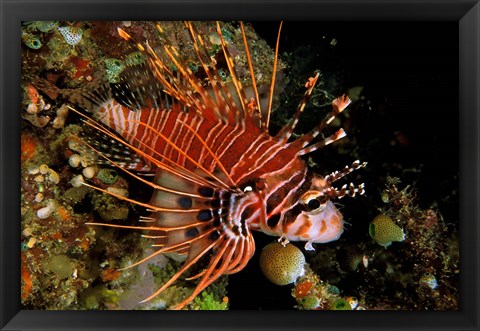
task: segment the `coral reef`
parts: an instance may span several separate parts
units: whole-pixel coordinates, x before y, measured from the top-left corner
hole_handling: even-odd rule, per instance
[[[342,297],[340,294],[340,290],[335,286],[323,281],[313,272],[311,268],[307,264],[305,275],[301,277],[296,281],[291,293],[299,305],[296,308],[304,310],[348,310],[359,309],[358,300],[354,297]]]

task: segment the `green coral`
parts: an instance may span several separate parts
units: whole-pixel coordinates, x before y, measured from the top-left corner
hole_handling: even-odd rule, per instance
[[[228,281],[228,276],[222,276],[196,297],[188,307],[191,309],[208,310],[228,310],[228,301],[224,299],[226,296],[226,288]],[[184,300],[191,294],[196,283],[186,282],[181,278],[176,281],[174,285],[166,289],[159,297],[165,302],[167,307],[172,307]],[[163,285],[175,275],[182,263],[170,259],[165,266],[158,266],[154,264],[147,264],[154,277],[154,282],[159,286]]]
[[[212,56],[216,54],[221,48],[221,46],[214,44],[212,45],[212,49],[208,51],[209,55]]]
[[[71,276],[75,269],[75,264],[74,260],[62,254],[63,255],[53,255],[46,260],[43,264],[44,270],[52,272],[56,274],[61,279],[65,279]]]
[[[42,47],[42,43],[40,39],[34,35],[29,33],[22,33],[22,37],[21,38],[23,43],[29,48],[37,50],[38,49]]]
[[[222,80],[222,81],[226,81],[226,80],[228,76],[228,75],[224,70],[220,69],[219,68],[218,73],[219,75]]]
[[[179,267],[180,263],[172,260],[169,260],[167,264],[165,266],[161,267],[154,264],[148,264],[148,267],[154,276],[154,280],[156,284],[160,286],[164,284],[175,275]],[[177,284],[178,286],[178,281]]]
[[[49,32],[58,27],[59,23],[58,21],[25,21],[27,22],[22,22],[22,24],[26,29],[30,31],[34,30],[38,30],[41,32],[45,32],[43,33]]]
[[[113,58],[108,58],[103,60],[106,68],[106,74],[107,78],[110,83],[119,83],[120,79],[119,76],[121,72],[125,69],[125,65],[121,60]]]
[[[138,51],[134,52],[133,52],[127,55],[124,60],[124,64],[127,66],[131,66],[143,64],[145,62],[146,58],[146,56],[142,53]]]
[[[105,184],[110,185],[115,184],[117,181],[119,177],[118,173],[113,169],[109,169],[105,168],[99,171],[97,175],[97,178]]]
[[[198,306],[200,310],[228,310],[228,302],[220,301],[215,300],[213,294],[206,292],[208,291],[204,291],[194,299],[193,303]]]
[[[331,309],[334,310],[352,310],[350,303],[346,300],[342,298],[334,302]]]
[[[104,284],[88,289],[82,293],[80,300],[82,302],[86,309],[93,310],[101,308],[102,306],[114,304],[115,305],[117,304],[119,299],[119,295],[118,291],[108,289]]]
[[[375,217],[369,226],[369,233],[372,238],[380,245],[386,247],[390,245],[394,241],[400,242],[405,240],[405,235],[402,229],[389,217],[382,214]]]
[[[319,298],[313,295],[308,295],[298,300],[299,303],[303,309],[308,310],[314,309],[320,306],[321,302]]]
[[[92,199],[93,209],[99,214],[102,219],[106,221],[119,220],[123,220],[128,217],[129,209],[127,205],[123,202],[112,196],[96,192],[93,193]]]
[[[227,43],[231,43],[233,40],[233,36],[231,32],[224,27],[222,29],[221,27],[221,32],[224,39]]]

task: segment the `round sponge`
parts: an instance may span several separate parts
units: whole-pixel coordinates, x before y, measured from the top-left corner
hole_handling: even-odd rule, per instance
[[[390,245],[394,241],[400,242],[405,240],[405,235],[402,229],[389,217],[382,214],[375,217],[372,221],[369,226],[369,233],[372,238],[380,245],[386,247]]]
[[[260,256],[260,267],[265,276],[272,282],[277,285],[286,285],[294,282],[304,273],[305,257],[300,249],[291,244],[287,244],[285,247],[278,242],[273,242],[264,247]]]

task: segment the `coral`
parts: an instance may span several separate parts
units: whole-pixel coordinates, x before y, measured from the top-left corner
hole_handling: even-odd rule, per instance
[[[298,299],[301,299],[308,295],[308,294],[314,285],[314,284],[315,283],[310,280],[306,279],[296,284],[294,293],[294,297]]]
[[[372,238],[376,241],[376,243],[382,246],[387,247],[394,241],[400,242],[405,240],[405,235],[403,231],[391,218],[387,216],[382,214],[375,217],[372,221],[369,226],[369,233]]]
[[[102,307],[115,307],[119,299],[119,292],[108,289],[104,284],[88,289],[81,294],[80,299],[81,304],[85,309],[94,310],[100,309]]]
[[[228,310],[228,300],[223,301],[218,301],[214,299],[212,294],[208,293],[204,290],[200,295],[195,298],[193,302],[194,305],[197,305],[200,310]]]
[[[31,31],[35,31],[37,30],[45,33],[50,32],[58,26],[58,22],[56,21],[27,21],[22,23],[23,26],[26,30]]]
[[[82,39],[83,34],[83,30],[81,28],[73,26],[65,26],[61,27],[58,27],[58,30],[62,36],[63,36],[66,43],[72,46],[74,46],[78,44]]]
[[[93,208],[100,216],[104,221],[109,222],[115,220],[123,220],[127,219],[129,213],[129,209],[127,205],[123,202],[114,197],[100,193],[94,191],[92,200]]]
[[[29,270],[28,267],[26,259],[26,253],[22,252],[21,259],[21,275],[22,287],[21,291],[22,293],[21,297],[22,301],[26,301],[28,299],[32,292],[33,286],[31,275]]]
[[[142,53],[138,51],[137,51],[130,53],[125,57],[124,61],[123,61],[125,66],[131,66],[143,64],[146,60],[146,56]]]
[[[46,115],[40,114],[42,112],[47,111],[51,108],[51,104],[45,102],[42,96],[40,95],[38,90],[31,84],[27,84],[23,87],[24,91],[22,104],[25,108],[25,112],[22,112],[22,117],[28,121],[32,124],[37,127],[43,127],[47,125],[50,121],[50,116]]]
[[[106,71],[107,80],[111,83],[119,83],[120,79],[119,74],[125,69],[125,65],[118,59],[112,58],[108,58],[104,60]]]
[[[28,133],[25,132],[21,134],[21,161],[23,162],[32,159],[36,156],[38,143],[37,139],[35,137]]]
[[[307,310],[312,310],[320,307],[322,303],[321,299],[314,295],[307,295],[309,296],[304,296],[298,300],[297,300],[300,305],[301,308]]]
[[[74,79],[85,78],[87,81],[92,79],[91,75],[92,75],[94,71],[94,67],[91,61],[87,59],[81,58],[82,57],[71,55],[73,56],[70,56],[67,63],[73,65],[73,71],[70,75],[72,79]]]
[[[351,297],[346,297],[345,299],[348,303],[350,306],[352,310],[357,308],[359,303],[357,298],[355,297],[349,296]]]
[[[53,255],[44,262],[42,266],[46,272],[52,272],[56,274],[60,279],[66,279],[74,273],[76,263],[66,256],[67,255],[61,255]]]
[[[23,43],[28,47],[35,50],[39,49],[43,45],[40,39],[34,35],[29,33],[26,33],[22,32],[22,36],[21,38]]]
[[[299,277],[304,273],[305,258],[301,250],[292,244],[286,244],[285,246],[276,241],[265,246],[262,251],[260,257],[260,267],[265,276],[272,282],[277,285],[285,285],[293,283]]]
[[[390,219],[387,224],[394,224],[402,229],[405,234],[405,238],[400,245],[393,245],[386,250],[374,244],[365,243],[349,246],[342,254],[338,254],[341,268],[347,274],[339,284],[343,287],[350,288],[352,292],[359,300],[361,309],[406,309],[439,310],[456,309],[458,302],[458,289],[457,285],[459,271],[458,266],[458,238],[446,236],[447,227],[440,212],[430,208],[422,209],[416,202],[416,188],[408,184],[402,187],[400,179],[387,176],[384,189],[379,192],[380,203],[384,204],[379,209],[382,221]],[[356,262],[362,257],[356,268],[351,268],[351,262],[355,256]],[[402,234],[397,228],[399,240]],[[380,243],[386,243],[390,240],[384,240]]]
[[[420,277],[419,282],[421,286],[425,286],[433,290],[438,286],[438,283],[436,278],[433,274],[426,272]]]
[[[195,300],[188,305],[186,309],[199,310],[224,310],[228,309],[228,297],[226,297],[226,287],[228,283],[226,276],[223,276],[213,284],[202,292]],[[174,286],[168,289],[152,300],[152,304],[163,302],[162,308],[173,307],[189,296],[196,282],[186,280],[182,277],[176,281]],[[149,263],[148,268],[152,273],[154,277],[154,281],[157,287],[162,286],[166,282],[177,272],[180,267],[181,263],[171,259],[167,259],[166,263],[157,264]]]
[[[305,310],[351,310],[358,306],[358,300],[353,297],[342,298],[340,294],[340,290],[335,286],[323,281],[315,274],[311,268],[307,265],[305,269],[305,275],[299,278],[291,292],[298,304],[297,308]]]
[[[102,168],[97,174],[97,178],[105,184],[112,185],[116,183],[119,178],[119,176],[115,169]]]
[[[37,210],[36,214],[38,218],[43,219],[45,219],[51,216],[53,213],[56,207],[56,203],[53,201],[49,201],[47,205],[47,206],[44,207]]]
[[[107,282],[112,281],[118,279],[121,274],[121,272],[112,268],[107,268],[102,271],[100,275],[102,280],[102,281]]]
[[[342,298],[340,299],[339,299],[332,304],[332,310],[352,310],[350,303],[346,300]]]

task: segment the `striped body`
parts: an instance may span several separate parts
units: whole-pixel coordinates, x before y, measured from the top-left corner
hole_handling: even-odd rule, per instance
[[[241,220],[240,226],[246,226],[270,235],[283,236],[290,240],[310,240],[308,232],[311,226],[308,220],[294,224],[292,223],[301,211],[288,209],[288,201],[297,201],[300,195],[310,188],[310,178],[307,178],[307,167],[304,161],[295,155],[297,151],[289,148],[286,142],[269,135],[255,126],[248,128],[239,125],[233,126],[218,121],[213,122],[194,114],[176,110],[164,111],[152,108],[135,111],[129,109],[112,99],[100,107],[96,114],[97,120],[119,133],[124,139],[150,157],[194,170],[198,167],[188,159],[201,160],[202,167],[213,172],[217,163],[195,136],[187,127],[192,128],[204,141],[229,173],[236,186],[241,187],[260,181],[264,187],[261,196],[247,212],[237,218]],[[331,204],[328,208],[334,211],[337,226],[335,232],[341,234],[343,227],[342,217]],[[270,217],[290,211],[284,222],[276,222]],[[155,193],[152,205],[164,205]],[[326,232],[327,228],[324,221],[319,229],[320,233]],[[173,145],[160,137],[159,133],[170,141]],[[176,147],[182,150],[188,157],[180,153]],[[230,215],[235,215],[236,205]]]
[[[276,215],[283,211],[288,200],[298,196],[298,190],[302,191],[302,185],[311,185],[306,180],[307,167],[304,161],[296,156],[296,151],[288,148],[285,142],[267,134],[254,125],[248,129],[239,125],[233,126],[224,124],[220,121],[213,122],[194,114],[176,110],[164,111],[151,108],[134,112],[111,99],[99,109],[96,114],[98,121],[110,127],[132,145],[149,156],[193,170],[197,167],[184,154],[180,154],[176,147],[180,148],[189,158],[202,161],[202,166],[213,173],[217,163],[187,127],[192,128],[199,136],[204,137],[204,141],[229,173],[236,186],[240,187],[250,184],[251,179],[262,180],[265,187],[262,196],[255,207],[259,211],[239,218],[250,228],[263,231],[268,234],[281,236],[290,233],[286,229],[290,223],[269,225],[265,222],[273,215]],[[296,226],[292,236],[286,235],[288,239],[294,240],[309,239],[301,236],[309,229],[305,226]],[[158,135],[158,132],[174,144],[169,144]],[[340,214],[338,221],[340,233],[342,226],[342,222]],[[153,205],[158,198],[153,200]],[[267,208],[262,208],[265,203]],[[324,232],[327,226],[323,226]]]
[[[152,157],[159,158],[160,155],[167,160],[191,170],[197,166],[190,161],[172,145],[175,145],[191,158],[200,161],[205,168],[211,171],[215,170],[216,162],[203,146],[187,127],[192,128],[204,141],[219,159],[237,184],[249,177],[260,177],[262,173],[278,171],[285,166],[284,160],[294,158],[295,152],[284,148],[284,143],[262,131],[256,126],[243,127],[239,124],[234,126],[217,121],[210,121],[193,113],[188,113],[178,110],[143,109],[139,111],[133,111],[123,106],[114,100],[111,100],[97,112],[97,120],[107,125],[138,149]],[[169,139],[173,144],[169,144],[159,136],[159,133]]]

